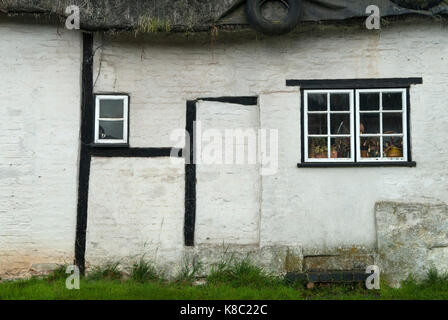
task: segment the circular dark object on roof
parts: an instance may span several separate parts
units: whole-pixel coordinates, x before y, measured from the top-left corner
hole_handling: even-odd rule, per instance
[[[390,0],[394,3],[404,8],[416,10],[427,10],[432,8],[442,3],[444,1],[442,0]]]
[[[269,35],[278,35],[288,33],[296,27],[300,19],[301,4],[302,0],[279,0],[275,1],[271,0],[247,0],[246,7],[246,13],[248,21],[256,30]]]

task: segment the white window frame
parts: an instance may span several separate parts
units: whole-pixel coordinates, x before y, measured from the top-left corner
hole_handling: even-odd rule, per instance
[[[407,116],[407,89],[402,88],[400,89],[360,89],[356,90],[356,133],[357,145],[356,149],[357,155],[357,162],[408,162],[408,139]],[[403,157],[399,158],[388,158],[383,156],[383,138],[390,136],[392,137],[399,136],[403,138]],[[365,134],[361,135],[360,130],[360,120],[361,114],[365,114],[369,113],[380,113],[380,134]],[[383,134],[383,113],[397,113],[402,112],[402,122],[403,134]],[[380,149],[382,157],[376,158],[361,158],[361,137],[380,137]],[[380,99],[380,103],[379,110],[365,111],[360,110],[360,93],[379,93]],[[401,91],[402,95],[402,107],[401,111],[397,110],[383,110],[383,93],[396,93]]]
[[[354,89],[345,89],[343,90],[304,90],[304,128],[303,132],[304,134],[304,155],[305,162],[311,163],[328,162],[341,162],[350,163],[355,161],[355,155],[354,110]],[[331,158],[331,138],[350,138],[351,148],[351,158]],[[327,114],[327,135],[313,135],[308,133],[308,114]],[[337,135],[331,134],[331,114],[350,114],[350,134],[342,135]],[[328,158],[309,158],[309,138],[313,137],[320,138],[327,138],[328,148],[327,146]],[[333,93],[342,93],[349,94],[350,98],[350,111],[330,111],[330,95]],[[327,111],[308,111],[308,94],[318,94],[327,93]]]
[[[128,144],[128,128],[129,118],[128,120],[129,112],[129,96],[125,95],[96,95],[95,102],[95,124],[94,143],[100,145],[117,145]],[[99,139],[99,120],[104,121],[123,121],[123,139]],[[100,118],[100,100],[123,100],[123,118]]]

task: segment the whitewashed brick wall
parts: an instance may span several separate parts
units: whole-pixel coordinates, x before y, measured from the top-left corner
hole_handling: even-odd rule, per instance
[[[73,261],[76,220],[78,156],[79,143],[80,107],[81,34],[77,32],[68,32],[49,26],[0,23],[0,242],[0,273],[8,272],[13,273],[28,269],[34,263]]]
[[[376,201],[417,201],[433,203],[448,201],[448,191],[446,187],[448,151],[444,138],[447,133],[446,96],[448,72],[447,63],[448,41],[444,27],[437,23],[410,20],[395,23],[377,32],[355,27],[333,27],[309,26],[290,35],[279,37],[256,37],[251,33],[240,35],[221,33],[214,42],[208,36],[196,37],[159,35],[145,41],[125,37],[112,39],[96,37],[96,46],[104,45],[96,56],[95,75],[99,73],[95,92],[107,91],[128,92],[131,96],[130,140],[133,147],[164,147],[173,145],[169,138],[172,130],[185,127],[185,100],[204,97],[260,95],[261,128],[279,128],[280,145],[278,174],[262,178],[260,246],[275,245],[303,246],[304,252],[333,252],[341,247],[359,246],[374,251],[376,240],[374,206]],[[389,78],[387,77],[423,77],[425,83],[411,88],[411,124],[413,157],[418,163],[417,168],[377,168],[299,169],[295,166],[300,159],[300,88],[285,87],[285,79]],[[211,224],[208,233],[222,233]],[[197,200],[201,204],[201,192]],[[199,222],[207,217],[198,217]]]
[[[448,201],[447,177],[448,149],[446,143],[448,117],[446,110],[448,40],[445,28],[437,22],[417,20],[395,22],[378,32],[354,27],[308,26],[290,35],[279,37],[257,37],[252,33],[221,33],[216,40],[207,35],[152,35],[143,40],[130,35],[113,38],[96,36],[95,73],[95,92],[127,92],[131,95],[130,130],[131,147],[169,147],[175,144],[170,139],[171,130],[185,128],[185,100],[203,97],[260,95],[259,112],[261,128],[279,129],[279,169],[277,174],[261,178],[260,246],[289,245],[303,248],[303,252],[332,253],[340,247],[362,246],[373,251],[376,243],[374,204],[379,201],[444,203]],[[0,27],[0,191],[0,271],[12,266],[27,267],[32,263],[72,260],[76,220],[77,168],[79,141],[81,44],[81,34],[43,26],[3,23]],[[389,78],[387,77],[423,77],[425,83],[411,88],[411,124],[413,157],[418,168],[377,168],[299,169],[295,166],[300,158],[300,88],[285,87],[285,79]],[[89,262],[140,254],[143,243],[157,243],[159,259],[171,262],[180,261],[183,253],[183,173],[172,169],[168,159],[95,159],[93,163],[89,209],[87,255]],[[126,212],[133,215],[128,217],[119,215]],[[211,227],[208,233],[219,232]]]

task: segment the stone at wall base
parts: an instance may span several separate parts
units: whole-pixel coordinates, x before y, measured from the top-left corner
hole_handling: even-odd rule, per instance
[[[32,264],[30,271],[46,273],[46,272],[50,272],[56,270],[59,266],[58,264],[54,263],[39,263],[35,264]]]

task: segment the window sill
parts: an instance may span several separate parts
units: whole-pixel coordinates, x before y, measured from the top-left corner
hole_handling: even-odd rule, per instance
[[[94,143],[90,145],[90,146],[94,148],[128,148],[130,147],[129,143]]]
[[[381,162],[360,162],[350,163],[324,162],[302,163],[298,163],[297,166],[299,168],[335,168],[368,167],[416,167],[417,163],[413,161],[407,162]]]

